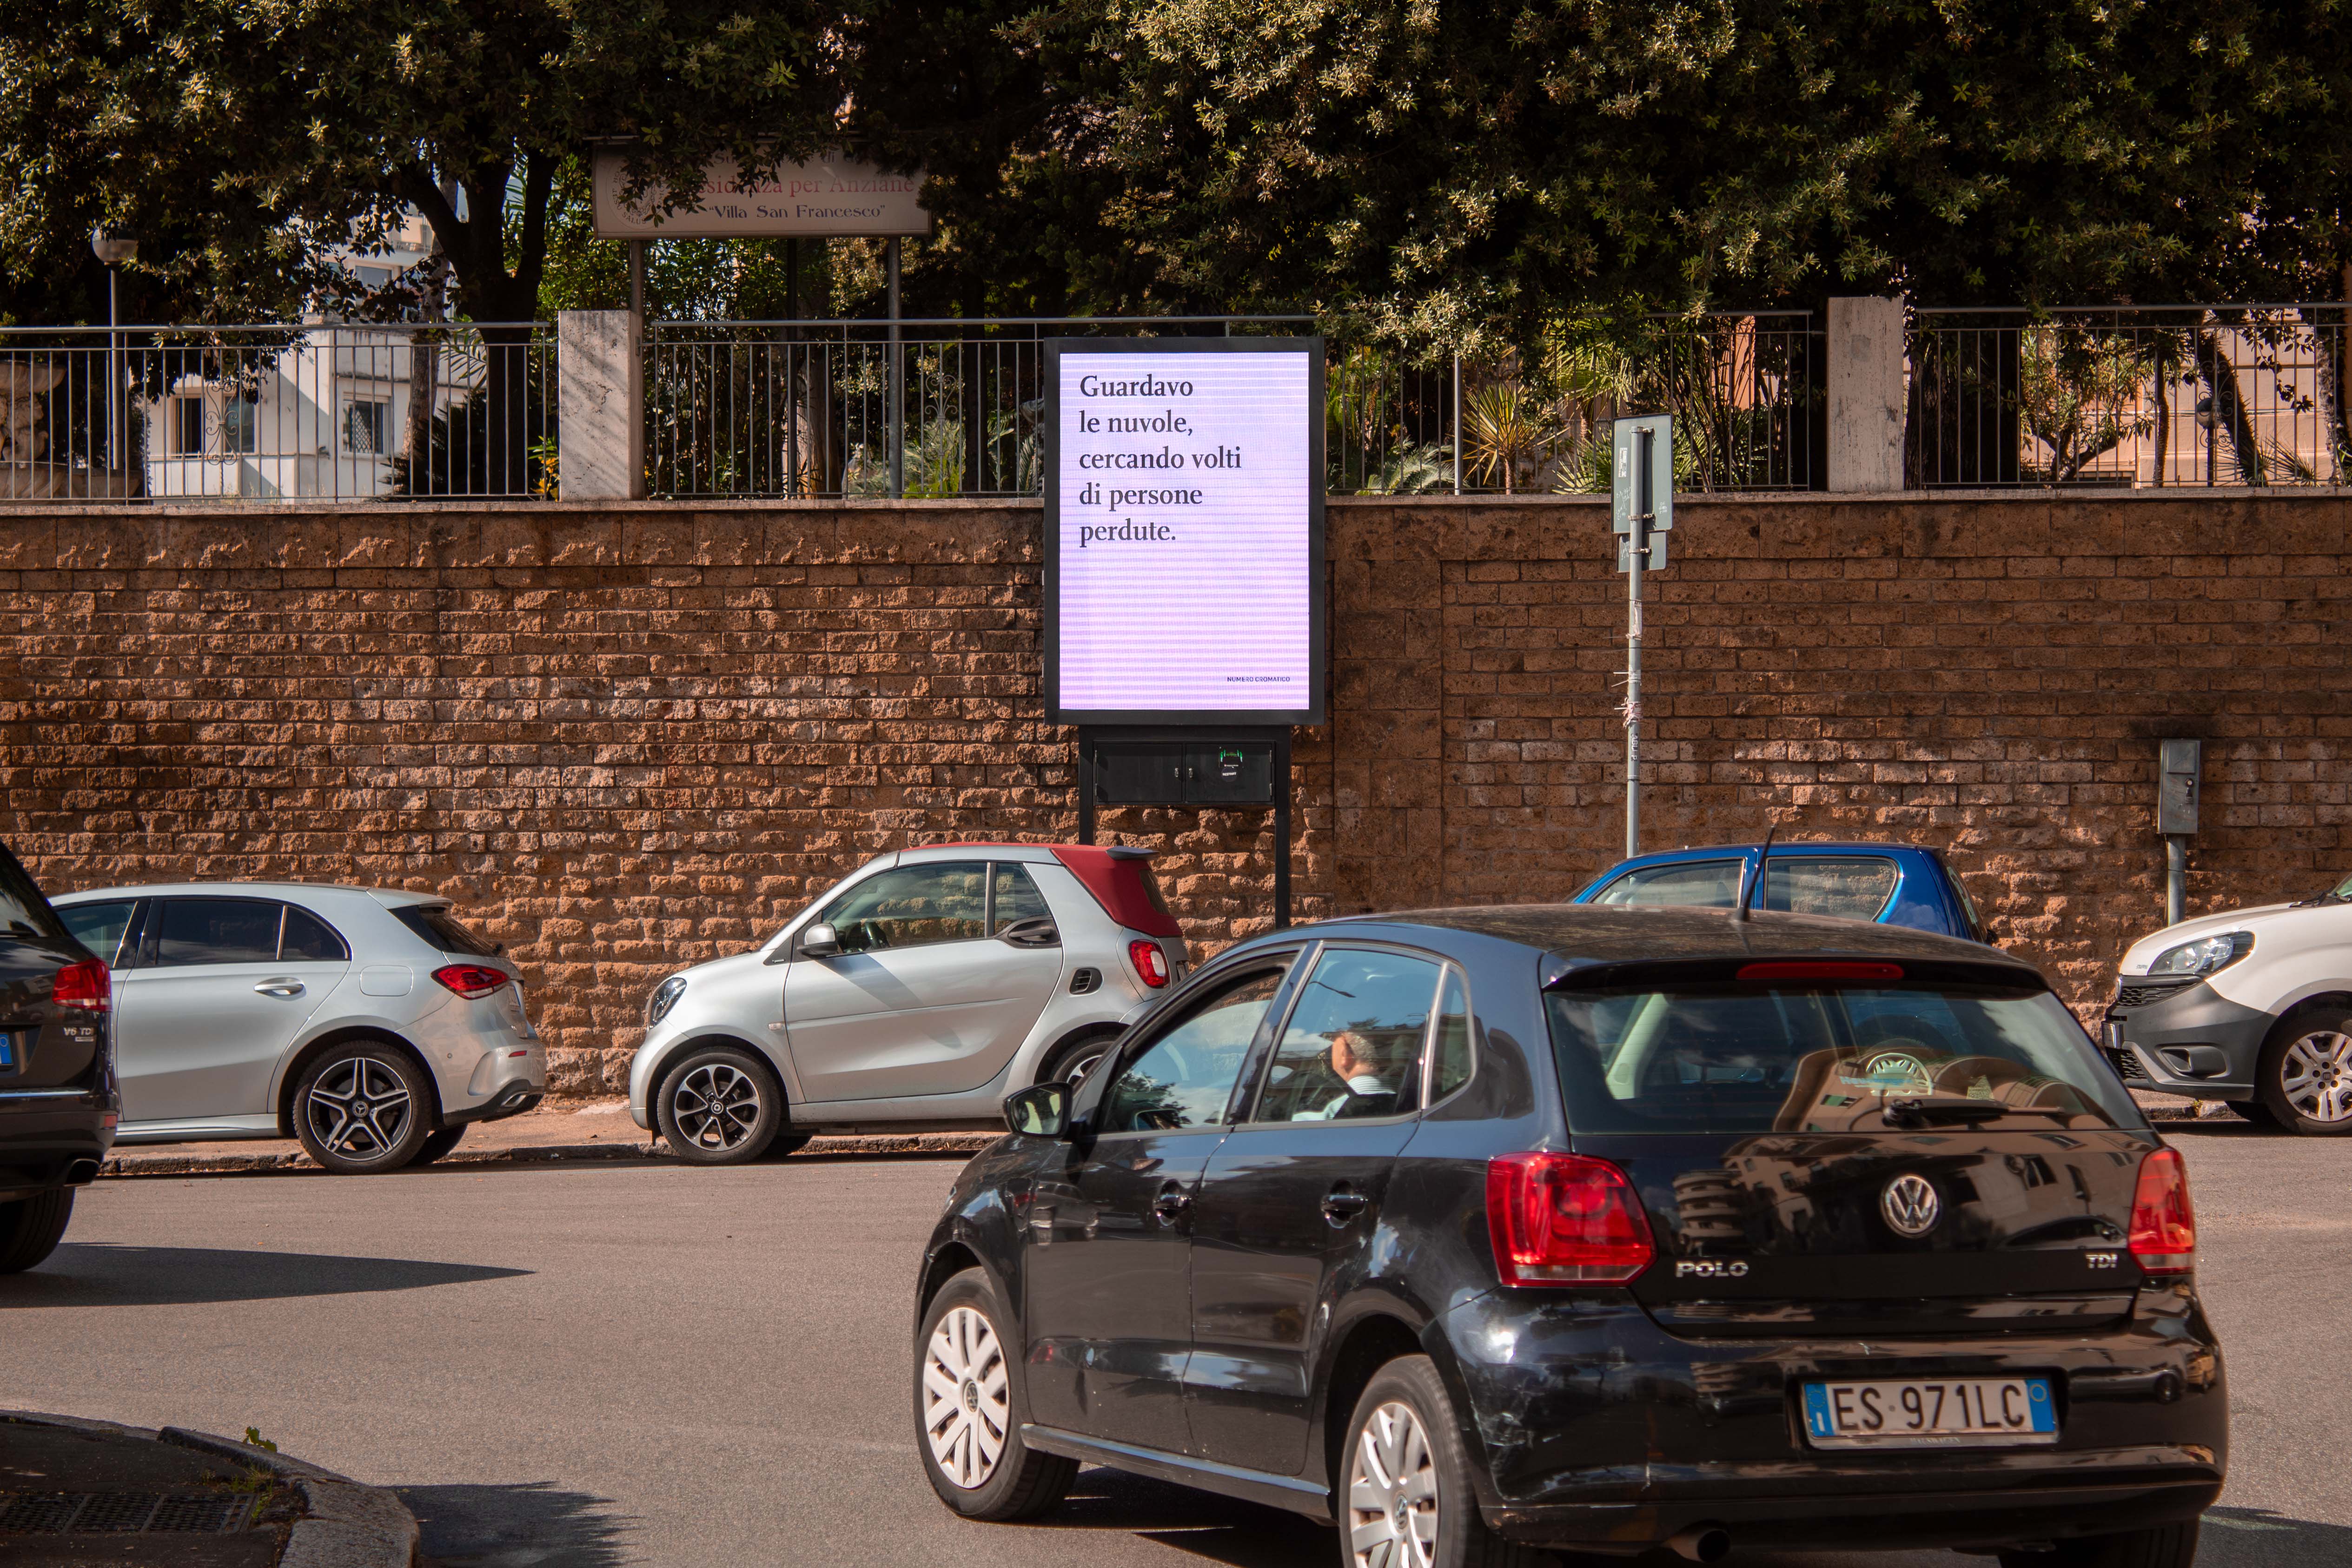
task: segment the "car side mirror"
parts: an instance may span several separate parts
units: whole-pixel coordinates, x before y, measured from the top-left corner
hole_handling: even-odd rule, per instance
[[[1035,1084],[1008,1096],[1003,1103],[1007,1126],[1016,1134],[1058,1138],[1064,1135],[1067,1125],[1069,1090],[1067,1085],[1059,1082]]]
[[[835,926],[827,923],[816,923],[805,928],[799,938],[799,951],[803,956],[818,958],[837,956],[843,951]]]
[[[1034,916],[1009,924],[998,932],[999,938],[1010,945],[1024,948],[1048,948],[1059,946],[1058,930],[1053,919],[1047,916]]]

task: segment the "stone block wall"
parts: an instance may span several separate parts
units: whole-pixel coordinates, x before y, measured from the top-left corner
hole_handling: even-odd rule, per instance
[[[51,890],[190,878],[333,880],[442,890],[517,951],[565,1088],[618,1088],[646,991],[673,967],[752,945],[822,887],[881,849],[950,839],[1071,836],[1073,737],[1039,718],[1039,512],[1033,504],[562,505],[0,510],[0,832]],[[2160,921],[2162,851],[2153,832],[2157,740],[2176,734],[2206,740],[2205,829],[2191,854],[2191,909],[2302,896],[2352,868],[2352,678],[2346,501],[2331,496],[2137,493],[2051,497],[1686,498],[1648,611],[1645,843],[1893,834],[1943,846],[2011,940],[2085,1007],[2099,998],[2123,946]],[[1332,503],[1333,723],[1297,736],[1299,914],[1565,896],[1612,859],[1622,840],[1623,594],[1599,503],[1438,499]],[[1106,833],[1160,848],[1160,876],[1202,949],[1264,926],[1272,884],[1267,812],[1106,812]]]

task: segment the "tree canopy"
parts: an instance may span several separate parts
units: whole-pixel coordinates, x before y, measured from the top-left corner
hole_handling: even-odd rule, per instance
[[[869,1],[830,8],[689,0],[655,8],[601,0],[59,0],[43,6],[0,5],[0,308],[18,319],[89,311],[90,224],[121,221],[153,237],[137,269],[162,309],[227,317],[301,298],[322,247],[376,234],[404,204],[422,209],[448,250],[462,310],[478,319],[521,319],[555,302],[617,302],[621,253],[586,233],[578,172],[597,138],[635,138],[645,172],[677,183],[722,146],[751,161],[839,145],[929,175],[936,237],[908,246],[907,304],[918,315],[1316,308],[1386,337],[1433,340],[1497,327],[1517,339],[1593,310],[1813,302],[1831,293],[1900,289],[1934,304],[2336,296],[2352,248],[2342,207],[2352,49],[2339,0],[1444,0]],[[768,312],[786,291],[846,311],[878,308],[875,246],[837,244],[792,280],[775,246],[664,246],[659,292]]]

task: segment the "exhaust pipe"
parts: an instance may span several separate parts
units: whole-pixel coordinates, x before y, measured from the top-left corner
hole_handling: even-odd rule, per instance
[[[1669,1538],[1664,1544],[1683,1559],[1704,1563],[1718,1563],[1727,1555],[1731,1547],[1730,1537],[1726,1530],[1717,1525],[1699,1524],[1686,1528]]]
[[[100,1166],[99,1161],[88,1158],[75,1159],[68,1166],[65,1175],[65,1186],[75,1186],[88,1185],[95,1181],[100,1173]]]

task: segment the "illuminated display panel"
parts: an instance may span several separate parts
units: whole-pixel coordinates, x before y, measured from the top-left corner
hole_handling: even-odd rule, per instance
[[[1322,347],[1319,338],[1069,340],[1047,344],[1046,697],[1054,723],[1320,724],[1324,714]]]

